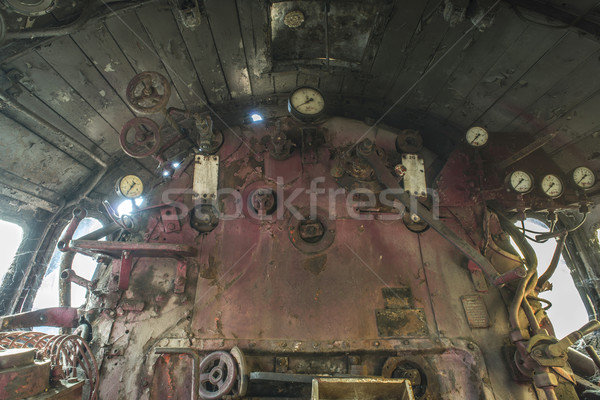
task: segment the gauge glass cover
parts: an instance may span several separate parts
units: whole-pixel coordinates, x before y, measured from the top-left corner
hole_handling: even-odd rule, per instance
[[[509,179],[510,187],[515,191],[522,194],[527,193],[533,188],[533,179],[530,174],[524,171],[517,170],[517,171],[512,172]]]
[[[289,100],[290,111],[293,110],[298,113],[307,116],[315,116],[323,111],[325,106],[325,102],[321,93],[316,89],[308,87],[302,87],[295,90],[290,97]]]
[[[467,131],[466,136],[466,140],[469,145],[475,147],[480,147],[484,146],[487,142],[489,137],[488,132],[484,128],[480,127],[472,127]]]
[[[573,172],[572,177],[574,183],[579,187],[583,189],[588,189],[595,185],[596,179],[595,175],[592,170],[584,166],[576,168]]]
[[[563,184],[558,176],[551,174],[547,174],[543,179],[541,183],[541,188],[545,195],[551,198],[555,198],[560,196],[563,192]]]
[[[138,176],[134,175],[126,175],[118,180],[118,193],[127,198],[132,199],[139,197],[143,193],[143,189],[144,189],[142,180]]]

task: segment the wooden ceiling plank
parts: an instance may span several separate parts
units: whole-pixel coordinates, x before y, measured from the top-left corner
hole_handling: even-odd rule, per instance
[[[88,104],[43,58],[36,53],[31,52],[13,61],[10,66],[17,69],[23,73],[24,77],[21,81],[22,85],[82,133],[90,140],[109,154],[112,155],[120,151],[118,134],[95,109]]]
[[[271,57],[269,53],[269,44],[270,40],[269,36],[269,14],[268,3],[263,1],[257,0],[252,1],[246,0],[237,0],[238,13],[240,21],[240,25],[252,91],[253,96],[265,95],[274,93],[274,86],[272,77],[269,73],[271,69]]]
[[[191,108],[195,106],[205,106],[206,100],[204,90],[199,80],[188,50],[168,4],[161,3],[150,7],[146,7],[138,10],[138,16],[147,33],[151,39],[152,43],[170,76],[186,108]]]
[[[227,83],[232,98],[238,98],[251,95],[252,93],[249,76],[240,28],[240,22],[236,5],[235,0],[206,0],[204,3],[208,15],[208,19],[221,64]]]
[[[66,36],[54,41],[49,45],[39,49],[38,54],[43,57],[68,84],[72,87],[93,107],[98,111],[116,131],[120,131],[123,125],[135,115],[127,106],[104,77],[70,37]]]
[[[445,121],[452,113],[461,106],[468,95],[488,70],[497,60],[501,58],[506,50],[523,32],[526,28],[526,24],[516,18],[512,12],[505,7],[499,7],[493,24],[481,34],[480,38],[472,43],[466,51],[464,57],[441,88],[428,108],[427,112],[441,121]]]
[[[60,193],[68,193],[78,186],[89,173],[88,169],[74,160],[69,156],[48,143],[21,125],[0,113],[0,124],[3,128],[3,133],[0,137],[0,148],[8,150],[3,152],[0,162],[0,168],[38,185],[49,188]]]
[[[598,91],[600,84],[600,74],[598,74],[598,60],[600,57],[600,50],[590,55],[587,59],[567,74],[549,90],[540,97],[523,112],[518,114],[513,120],[500,129],[502,131],[513,131],[532,132],[536,133],[543,129],[567,113],[583,100],[588,98]]]
[[[407,118],[417,116],[419,110],[427,110],[441,87],[459,63],[465,47],[476,35],[464,35],[471,25],[471,21],[466,21],[458,26],[451,28],[440,13],[436,13],[424,25],[415,38],[414,45],[408,56],[408,61],[399,74],[396,81],[386,95],[389,104],[395,104],[395,112]],[[465,41],[452,48],[458,40]],[[428,75],[415,85],[418,80],[422,78],[423,74]],[[451,51],[448,55],[444,56],[447,51]],[[444,58],[436,64],[440,57]]]
[[[582,40],[576,33],[568,32],[566,36],[553,48],[545,54],[524,74],[515,80],[508,90],[503,87],[504,93],[501,97],[496,96],[495,102],[474,124],[485,126],[490,131],[498,130],[514,119],[515,114],[529,111],[531,105],[565,76],[600,48],[599,44],[590,40]],[[541,38],[537,34],[539,47],[544,47]],[[530,47],[530,53],[535,53],[537,49]],[[541,37],[548,37],[551,32],[547,32]]]
[[[189,51],[191,59],[203,86],[205,89],[207,98],[210,104],[218,104],[226,102],[230,99],[230,95],[221,66],[220,60],[215,47],[207,17],[203,15],[200,25],[192,29],[185,27],[180,20],[176,11],[174,17],[177,22],[183,38]]]
[[[393,103],[403,96],[406,100],[409,95],[404,95],[420,77],[443,55],[446,50],[450,49],[455,42],[463,37],[464,33],[471,24],[469,20],[455,27],[450,27],[441,13],[435,13],[428,19],[422,21],[422,25],[418,33],[414,37],[407,55],[408,62],[404,63],[394,83],[388,86],[388,88],[385,92],[385,98]],[[438,63],[435,69],[446,68],[448,59],[444,58],[443,62]],[[415,94],[414,88],[409,94]],[[458,50],[455,46],[454,53]],[[429,76],[425,79],[429,80]]]
[[[98,146],[43,102],[27,90],[24,86],[20,86],[23,90],[13,99],[28,110],[36,110],[33,113],[53,126],[62,132],[64,136],[60,137],[43,125],[16,113],[11,113],[10,108],[2,112],[9,117],[66,153],[90,170],[96,167],[97,163],[86,153],[85,149],[99,156],[99,158],[106,162],[110,157],[103,149]],[[73,145],[73,142],[77,142],[81,145]]]
[[[577,142],[588,136],[596,137],[600,136],[600,113],[597,112],[600,108],[600,89],[593,94],[593,95],[581,102],[558,119],[537,133],[537,137],[550,132],[557,132],[559,133],[555,139],[544,147],[545,151],[551,154],[557,153],[559,150],[573,142]],[[599,151],[598,147],[590,150]]]
[[[7,186],[26,193],[54,204],[60,204],[63,198],[61,194],[53,190],[28,180],[12,172],[0,169],[0,182]]]
[[[122,15],[108,19],[105,24],[107,28],[115,40],[136,74],[146,71],[154,71],[160,73],[169,80],[170,76],[165,68],[162,61],[148,36],[135,11],[131,11]],[[177,88],[170,78],[171,84],[171,97],[168,104],[169,107],[183,108],[184,106]]]
[[[407,51],[415,34],[421,24],[421,19],[425,11],[428,1],[423,1],[397,0],[394,7],[392,16],[384,33],[378,50],[370,70],[371,80],[364,88],[364,96],[375,98],[381,97],[381,93],[389,89],[390,82],[396,81],[398,71],[403,65],[407,57]]]
[[[520,77],[524,74],[542,58],[548,53],[552,53],[553,49],[560,44],[567,31],[550,29],[531,24],[494,64],[485,73],[469,94],[462,105],[458,108],[448,117],[448,121],[463,128],[473,126],[476,120],[498,101],[510,88],[514,84],[519,81]]]

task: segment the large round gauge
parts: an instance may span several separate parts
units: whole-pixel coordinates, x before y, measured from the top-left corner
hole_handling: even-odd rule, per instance
[[[325,106],[324,98],[320,91],[314,88],[308,87],[301,87],[294,90],[291,94],[288,100],[288,111],[296,118],[302,121],[312,121],[319,117],[324,110]]]
[[[488,132],[484,128],[480,127],[471,127],[466,133],[466,140],[469,145],[473,147],[481,147],[485,145],[488,141],[489,137]]]
[[[130,199],[134,199],[139,197],[142,195],[144,187],[142,180],[138,176],[130,174],[122,177],[117,181],[116,190],[119,195],[125,198]]]
[[[595,185],[596,179],[595,175],[592,170],[585,166],[581,166],[572,171],[572,178],[575,185],[582,189],[588,189]]]
[[[563,184],[560,178],[553,174],[548,174],[542,179],[541,184],[541,189],[545,195],[551,198],[556,198],[560,196],[563,192]]]
[[[532,176],[528,173],[520,170],[516,170],[509,175],[508,182],[509,185],[512,190],[518,193],[523,194],[527,193],[531,191],[533,187],[533,180]]]

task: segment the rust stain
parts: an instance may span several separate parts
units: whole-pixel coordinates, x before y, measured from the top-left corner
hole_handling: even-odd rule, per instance
[[[326,253],[315,257],[308,258],[303,261],[303,268],[307,271],[311,273],[316,276],[320,274],[324,270],[326,266],[327,257]]]

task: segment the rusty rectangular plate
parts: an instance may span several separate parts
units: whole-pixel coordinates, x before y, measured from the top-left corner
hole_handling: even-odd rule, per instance
[[[477,295],[466,295],[461,297],[462,302],[468,322],[471,328],[475,329],[480,328],[487,328],[491,326],[491,322],[484,302],[481,296]]]
[[[414,299],[410,288],[406,287],[404,288],[383,288],[382,293],[384,300],[384,306],[386,309],[403,308],[414,308]]]
[[[316,378],[312,380],[312,389],[311,400],[355,399],[368,400],[384,399],[397,400],[414,400],[414,398],[409,380],[403,379],[394,379],[374,377],[348,378],[328,378]]]
[[[378,309],[376,312],[377,327],[379,336],[386,337],[428,337],[428,329],[423,309]]]

